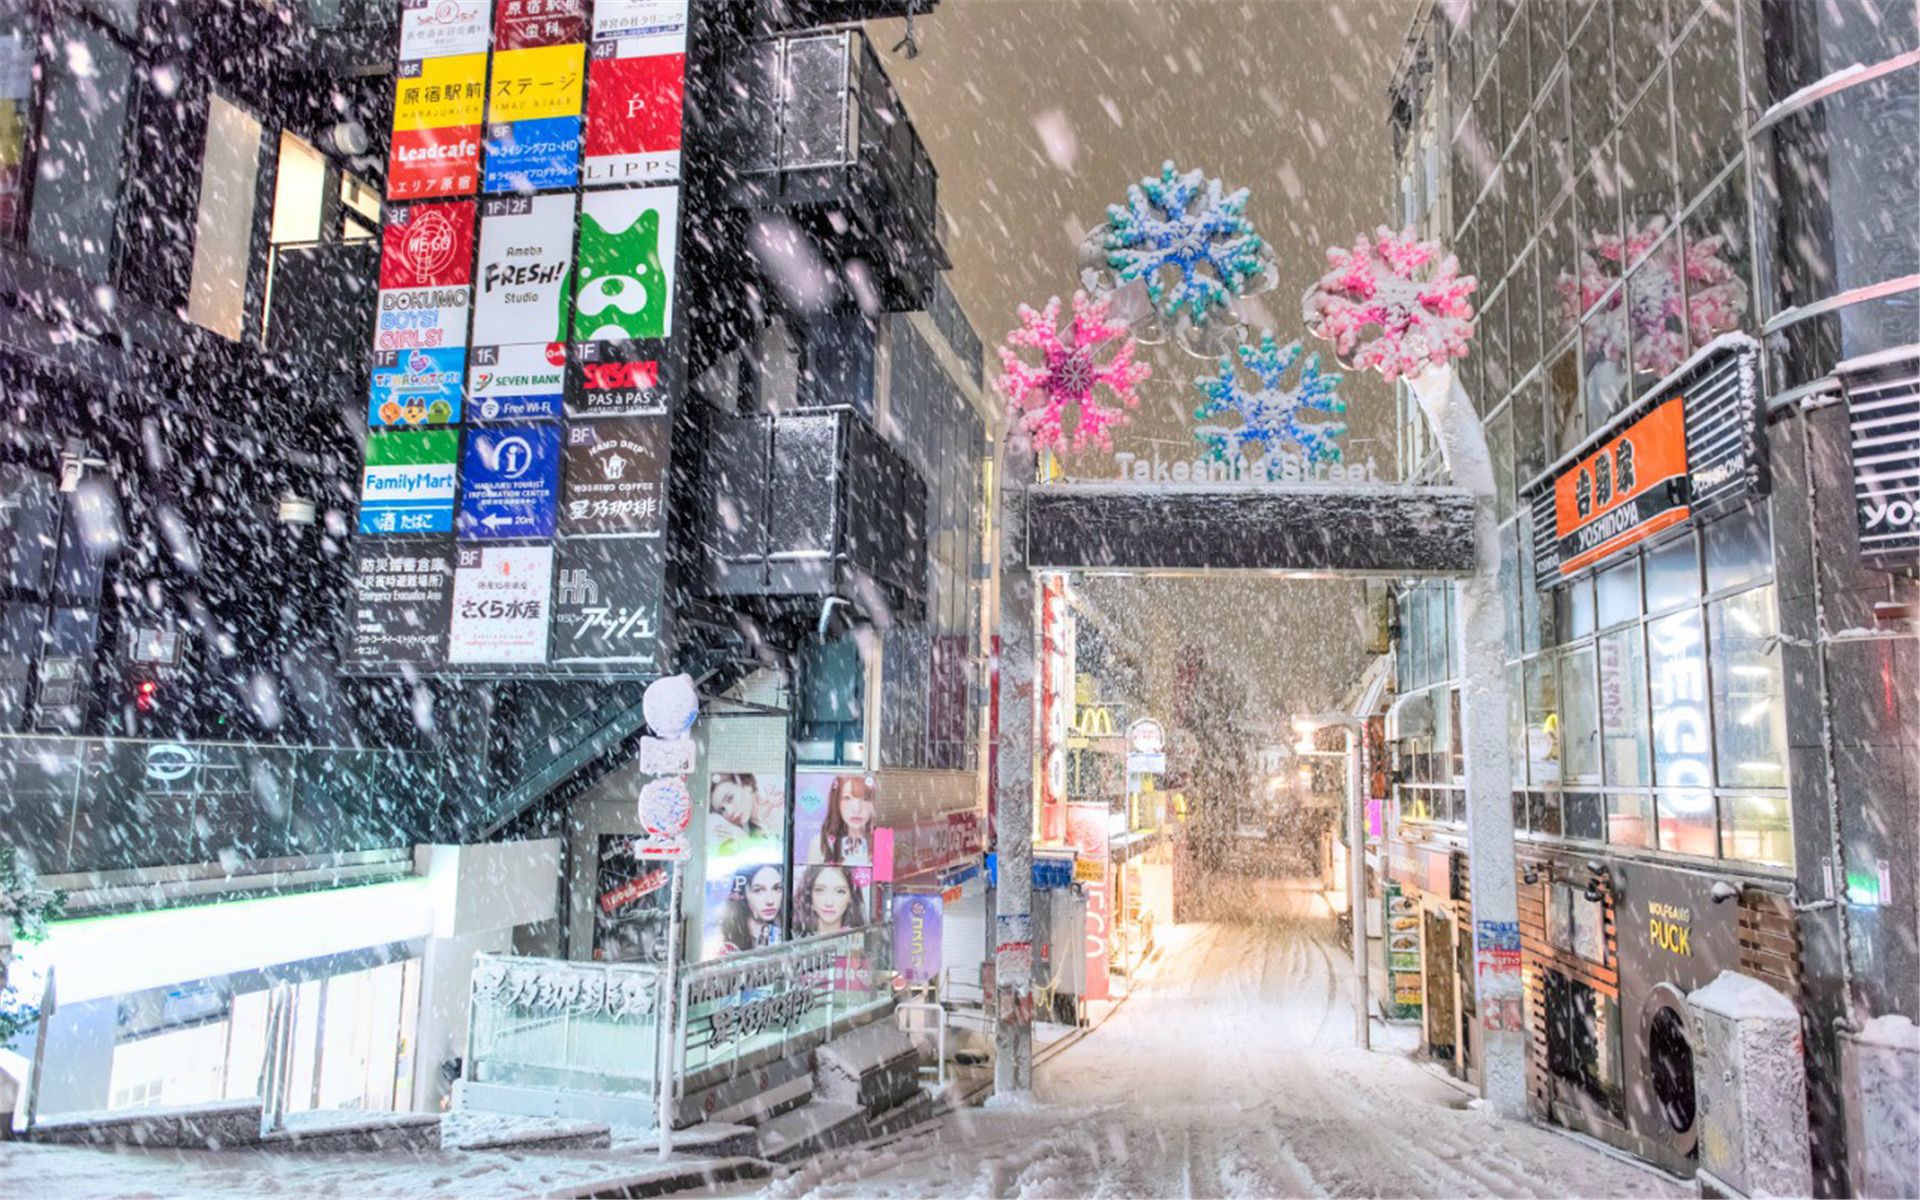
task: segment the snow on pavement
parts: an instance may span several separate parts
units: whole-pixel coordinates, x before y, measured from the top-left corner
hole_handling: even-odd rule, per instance
[[[1426,1068],[1392,1051],[1365,1053],[1353,1048],[1346,965],[1332,945],[1329,910],[1319,893],[1269,882],[1250,886],[1260,918],[1254,922],[1189,924],[1161,931],[1169,946],[1157,970],[1105,1024],[1036,1071],[1037,1105],[963,1110],[880,1144],[838,1150],[808,1162],[758,1193],[769,1200],[809,1197],[906,1197],[1681,1196],[1692,1190],[1551,1130],[1497,1119]]]

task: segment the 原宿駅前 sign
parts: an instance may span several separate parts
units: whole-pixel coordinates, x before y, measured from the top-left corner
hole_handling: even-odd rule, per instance
[[[1581,574],[1674,527],[1707,517],[1764,491],[1765,461],[1760,441],[1756,343],[1742,334],[1719,337],[1557,464],[1522,489],[1531,502],[1536,586],[1545,589]]]

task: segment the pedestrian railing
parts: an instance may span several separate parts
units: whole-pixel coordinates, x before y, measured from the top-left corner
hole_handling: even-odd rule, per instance
[[[654,964],[583,962],[483,953],[475,956],[466,1078],[477,1083],[577,1092],[649,1101],[656,1085],[658,1023],[664,971]]]

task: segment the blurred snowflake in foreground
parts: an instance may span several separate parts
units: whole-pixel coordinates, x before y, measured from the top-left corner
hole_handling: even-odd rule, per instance
[[[1144,281],[1153,304],[1170,320],[1185,314],[1196,324],[1204,324],[1215,307],[1225,307],[1230,296],[1243,294],[1251,280],[1268,270],[1265,244],[1242,214],[1250,194],[1245,187],[1226,195],[1219,179],[1205,179],[1199,169],[1179,175],[1169,160],[1158,178],[1148,177],[1128,188],[1126,205],[1109,205],[1105,244],[1108,265],[1121,283]],[[1163,276],[1171,267],[1180,277],[1170,288]]]
[[[1073,299],[1073,315],[1063,339],[1059,326],[1061,300],[1054,296],[1040,312],[1022,304],[1018,311],[1019,327],[1012,331],[999,351],[1004,373],[998,384],[1008,398],[1010,419],[1022,425],[1032,438],[1035,449],[1063,449],[1068,447],[1068,417],[1072,417],[1071,448],[1078,451],[1091,441],[1104,448],[1111,448],[1110,426],[1127,422],[1123,409],[1138,406],[1135,385],[1149,376],[1150,367],[1133,361],[1135,346],[1123,327],[1109,319],[1108,306],[1077,291]],[[1036,367],[1019,357],[1020,348],[1040,349],[1044,361]],[[1107,405],[1095,398],[1097,386],[1107,387],[1117,404]],[[1111,352],[1101,359],[1102,348],[1111,346]]]
[[[1670,374],[1686,359],[1689,345],[1702,346],[1718,335],[1739,328],[1748,311],[1748,292],[1736,268],[1726,260],[1727,239],[1717,236],[1686,239],[1683,256],[1671,240],[1653,250],[1667,232],[1665,220],[1656,216],[1629,236],[1595,235],[1580,254],[1577,275],[1563,272],[1556,281],[1562,320],[1570,326],[1602,299],[1624,276],[1628,265],[1647,258],[1635,269],[1630,286],[1610,297],[1602,311],[1611,314],[1625,304],[1631,332],[1635,370],[1659,376]],[[1590,321],[1583,347],[1589,360],[1601,358],[1619,365],[1626,360],[1626,347],[1620,344],[1615,321]]]
[[[1266,331],[1258,346],[1237,346],[1238,362],[1257,378],[1260,386],[1251,389],[1242,384],[1232,353],[1221,356],[1217,375],[1197,378],[1194,383],[1208,399],[1193,411],[1196,420],[1205,421],[1232,411],[1243,418],[1238,429],[1201,426],[1194,431],[1216,461],[1238,458],[1241,447],[1252,444],[1262,456],[1291,445],[1309,462],[1340,462],[1342,451],[1338,439],[1347,433],[1347,424],[1337,418],[1345,412],[1345,403],[1335,392],[1342,376],[1320,370],[1318,354],[1304,355],[1299,340],[1280,346],[1271,331]],[[1297,363],[1300,367],[1295,385],[1285,385],[1284,377]],[[1301,418],[1312,415],[1330,419],[1308,422]]]
[[[1330,269],[1302,298],[1302,316],[1312,333],[1333,341],[1340,361],[1357,369],[1378,369],[1388,382],[1464,356],[1474,331],[1473,310],[1467,298],[1478,285],[1473,276],[1459,276],[1457,260],[1408,230],[1397,234],[1382,225],[1371,238],[1362,235],[1350,250],[1335,247],[1326,251]]]

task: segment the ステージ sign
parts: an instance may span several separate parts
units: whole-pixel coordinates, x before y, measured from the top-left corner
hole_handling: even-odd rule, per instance
[[[554,550],[549,546],[460,547],[454,579],[453,607],[448,640],[448,661],[455,663],[515,664],[544,662],[546,654]]]
[[[583,197],[579,226],[578,275],[572,333],[573,341],[662,339],[670,335],[676,259],[678,188],[657,187],[590,192]]]
[[[571,536],[636,535],[657,536],[662,528],[669,418],[663,415],[576,421],[567,429],[564,490],[560,523],[561,533]]]
[[[468,375],[469,420],[487,421],[560,416],[565,388],[567,357],[565,344],[557,341],[544,344],[522,344],[473,347]]]
[[[563,340],[572,269],[573,197],[553,195],[489,200],[481,206],[479,261],[472,280],[475,286],[473,340],[475,347],[520,344],[545,345]]]
[[[395,100],[387,190],[389,199],[412,199],[471,194],[477,183],[480,149],[480,123],[485,100],[486,53],[474,53],[400,62],[396,69]]]
[[[458,532],[463,539],[550,538],[555,532],[560,429],[545,422],[470,429],[462,462],[462,480]]]
[[[358,531],[362,534],[444,533],[451,529],[459,435],[456,430],[376,432],[369,435],[362,479]]]
[[[577,42],[498,51],[494,57],[489,102],[484,191],[493,192],[572,187],[577,183],[581,140],[581,113],[585,47]]]
[[[587,105],[586,181],[589,186],[671,180],[679,177],[685,76],[687,5],[684,0],[599,0],[594,13]]]

